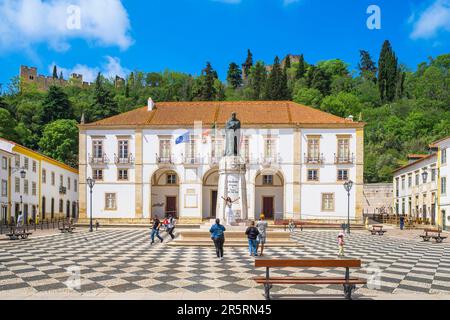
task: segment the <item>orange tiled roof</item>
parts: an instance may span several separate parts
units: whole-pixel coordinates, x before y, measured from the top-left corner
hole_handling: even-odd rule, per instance
[[[365,124],[356,122],[332,115],[310,107],[288,101],[252,101],[216,102],[164,102],[156,103],[154,110],[148,111],[147,106],[109,118],[85,125],[83,127],[124,126],[170,126],[174,125],[179,126],[183,125],[192,126],[195,121],[200,121],[207,125],[212,125],[216,123],[219,125],[226,123],[232,112],[237,112],[239,119],[246,125],[268,125],[272,124],[285,125],[319,125],[324,124],[346,125],[350,127],[359,127]]]
[[[409,154],[408,157],[408,159],[421,159],[425,158],[430,154]]]
[[[437,154],[435,153],[431,153],[433,154],[426,155],[418,160],[412,162],[397,169],[392,172],[395,173],[396,173],[402,170],[415,165],[423,161],[431,158],[437,156]]]

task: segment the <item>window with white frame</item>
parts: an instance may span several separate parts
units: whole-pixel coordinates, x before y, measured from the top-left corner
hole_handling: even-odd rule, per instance
[[[316,182],[319,181],[319,170],[317,169],[309,169],[308,172],[308,176],[307,174],[308,180],[308,181],[312,181]]]
[[[115,210],[117,209],[116,202],[116,194],[114,193],[106,193],[105,196],[105,210]]]
[[[128,170],[126,169],[119,169],[118,172],[118,180],[123,181],[124,181],[128,180]]]
[[[169,139],[161,139],[160,142],[159,150],[159,155],[162,160],[169,160],[171,157],[171,140]]]
[[[419,173],[416,173],[415,178],[415,185],[418,186],[419,186],[420,182],[420,177]]]
[[[311,161],[318,161],[320,158],[320,139],[318,138],[310,138],[309,137],[307,146],[308,154],[308,159]]]
[[[103,180],[103,170],[101,169],[93,169],[93,179],[96,180],[100,181]]]
[[[15,193],[20,193],[20,179],[17,177],[15,177]]]
[[[436,168],[432,168],[431,173],[431,181],[434,182],[436,181],[437,173]]]
[[[348,181],[349,179],[349,170],[347,169],[340,169],[339,171],[338,169],[338,173],[337,180],[340,181]],[[404,186],[404,178],[403,180],[403,188]]]
[[[244,160],[249,161],[250,159],[250,152],[249,143],[249,139],[248,137],[244,137],[242,141],[241,149],[240,154],[244,159]]]
[[[35,174],[37,171],[37,162],[33,160],[32,165],[32,170]]]
[[[8,184],[7,180],[2,180],[1,187],[1,193],[2,197],[7,197],[8,195]]]
[[[69,177],[67,177],[67,189],[70,190],[71,188],[71,178]]]
[[[24,194],[27,195],[29,194],[29,180],[25,179],[24,182]]]
[[[37,195],[37,186],[36,182],[32,182],[32,195],[35,196]]]
[[[25,157],[24,160],[24,167],[27,171],[29,168],[29,158]]]
[[[44,169],[42,169],[42,183],[45,184],[46,184],[46,180],[47,176],[46,174],[48,172]]]
[[[77,192],[78,192],[78,184],[77,180],[74,180],[74,191]]]
[[[172,174],[174,173],[170,174],[167,174],[167,184],[170,185],[176,185],[177,183],[177,178],[176,174]]]
[[[7,170],[8,166],[7,167],[8,161],[9,160],[5,157],[2,157],[2,168],[3,170]]]
[[[442,149],[441,152],[441,164],[446,164],[447,162],[447,149]]]
[[[53,172],[51,172],[51,182],[52,186],[55,186],[55,173]]]
[[[338,158],[339,162],[348,162],[350,158],[350,139],[346,138],[344,139],[340,138],[342,139],[338,139]]]
[[[334,194],[332,193],[326,193],[322,194],[322,211],[334,211],[335,204],[334,201]]]
[[[119,151],[118,149],[119,159],[128,159],[129,157],[129,141],[127,140],[119,140],[118,143]]]
[[[276,138],[271,137],[267,137],[265,140],[265,142],[264,155],[266,159],[272,159],[272,160],[276,159],[277,150],[276,147]]]
[[[412,175],[410,175],[412,174],[408,175],[408,188],[411,188],[412,186]]]
[[[446,195],[447,193],[447,177],[441,177],[441,194]]]
[[[21,163],[20,159],[20,155],[18,154],[16,154],[15,157],[15,166],[16,168],[20,168],[20,163]]]
[[[273,175],[263,175],[263,185],[273,185],[274,183]]]
[[[103,141],[101,140],[93,140],[93,157],[96,159],[102,159],[103,157],[104,152],[103,149]]]
[[[197,144],[195,138],[192,136],[191,135],[190,140],[186,145],[187,150],[186,151],[186,156],[188,161],[191,161],[195,159],[197,154]]]
[[[405,183],[406,181],[404,175],[401,180],[401,189],[404,190],[405,190]]]

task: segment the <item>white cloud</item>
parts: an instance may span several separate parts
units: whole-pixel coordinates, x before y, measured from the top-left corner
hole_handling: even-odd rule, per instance
[[[117,46],[123,50],[129,48],[133,42],[130,33],[131,27],[127,12],[120,0],[0,0],[0,50],[6,50],[29,49],[40,43],[46,43],[55,50],[64,51],[70,49],[70,40],[77,39],[82,39],[94,44],[102,46]]]
[[[450,0],[437,0],[427,8],[420,14],[415,13],[410,17],[409,22],[413,24],[413,30],[410,36],[413,39],[429,39],[434,37],[442,30],[446,31],[450,31]]]
[[[74,73],[83,75],[83,80],[89,82],[94,82],[99,72],[107,78],[113,78],[117,75],[123,78],[130,74],[130,70],[122,66],[120,59],[116,57],[106,56],[105,59],[105,63],[100,67],[90,67],[86,65],[80,64],[75,65],[73,68],[69,68],[58,66],[55,62],[48,66],[48,70],[51,75],[54,65],[56,65],[58,70],[58,76],[61,71],[65,79],[67,79]]]

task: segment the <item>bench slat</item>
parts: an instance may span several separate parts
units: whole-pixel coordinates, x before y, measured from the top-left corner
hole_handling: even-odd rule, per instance
[[[255,262],[255,267],[257,268],[270,267],[268,268],[279,267],[299,267],[310,268],[314,267],[321,268],[319,267],[328,268],[341,268],[339,267],[348,268],[361,268],[361,260],[350,259],[334,260],[282,260],[260,259],[256,259]]]
[[[262,280],[254,280],[259,284],[304,284],[321,285],[340,284],[345,285],[343,284],[358,285],[363,285],[367,283],[367,281],[363,279],[354,279],[347,281],[345,279],[337,280],[331,280],[322,281],[311,279],[299,279],[297,280],[268,280],[270,281]]]

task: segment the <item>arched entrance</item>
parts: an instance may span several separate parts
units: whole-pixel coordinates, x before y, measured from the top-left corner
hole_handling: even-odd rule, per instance
[[[203,219],[211,219],[216,218],[216,214],[218,197],[218,191],[219,173],[218,169],[210,169],[204,176],[203,180],[202,201],[203,215]]]
[[[164,169],[160,169],[153,174],[151,181],[151,213],[152,217],[158,216],[159,219],[171,215],[178,218],[179,214],[179,193],[180,179],[178,174],[174,170]]]
[[[282,173],[278,170],[266,169],[261,171],[256,175],[255,182],[255,218],[258,218],[260,214],[264,214],[267,220],[274,220],[283,219],[284,215],[284,178]]]

